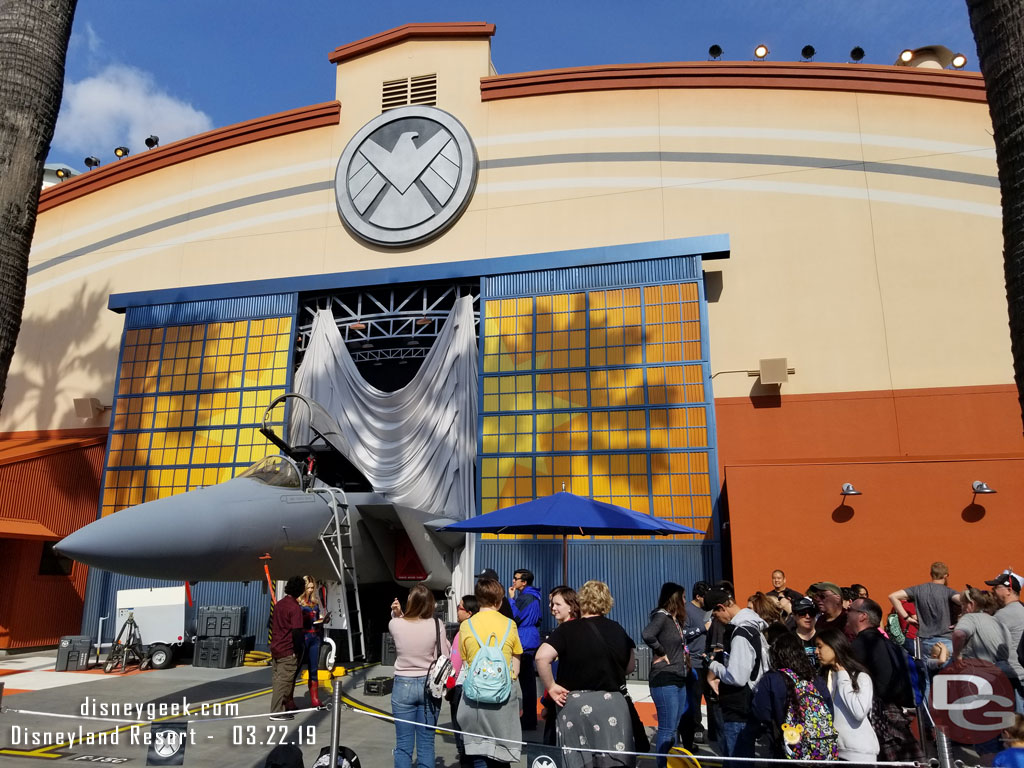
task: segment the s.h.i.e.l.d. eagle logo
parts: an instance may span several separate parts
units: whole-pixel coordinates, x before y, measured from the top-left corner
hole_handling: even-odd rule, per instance
[[[398,246],[419,242],[437,234],[451,224],[468,204],[476,179],[476,152],[466,130],[452,115],[432,107],[403,107],[383,114],[363,127],[348,144],[339,163],[335,183],[337,204],[342,220],[355,234],[377,244]]]

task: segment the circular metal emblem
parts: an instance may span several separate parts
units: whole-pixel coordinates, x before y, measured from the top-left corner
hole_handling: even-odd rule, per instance
[[[437,108],[422,106],[409,106],[391,110],[372,120],[356,133],[341,155],[335,178],[336,201],[342,222],[355,234],[373,243],[389,246],[404,246],[424,241],[440,233],[455,221],[468,204],[476,183],[477,157],[475,148],[465,127],[453,116]]]

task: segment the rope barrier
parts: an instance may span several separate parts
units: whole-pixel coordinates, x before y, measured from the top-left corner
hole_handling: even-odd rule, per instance
[[[389,715],[352,708],[346,705],[345,708],[352,709],[356,714],[368,716],[380,720],[406,724],[452,734],[522,746],[527,746],[530,742],[489,736],[398,718]],[[808,760],[768,758],[747,758],[711,755],[692,755],[696,760],[712,762],[777,763],[791,766],[804,763],[820,765],[821,760]],[[593,749],[578,747],[563,746],[559,748],[564,752],[573,752],[620,755],[660,759],[673,758],[671,754],[648,752],[614,751]],[[844,765],[857,766],[886,766],[890,768],[921,768],[930,764],[926,763],[903,761],[872,761],[868,762],[842,761]],[[685,758],[685,755],[675,754],[676,758]]]

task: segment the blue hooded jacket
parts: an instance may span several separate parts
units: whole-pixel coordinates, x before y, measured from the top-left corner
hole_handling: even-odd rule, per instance
[[[524,651],[529,652],[536,651],[540,644],[539,626],[541,621],[542,598],[538,589],[531,585],[524,588],[511,603],[513,615]]]

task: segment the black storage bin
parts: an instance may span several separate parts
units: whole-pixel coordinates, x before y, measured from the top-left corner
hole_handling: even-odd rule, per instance
[[[393,687],[393,678],[389,677],[378,677],[374,678],[368,678],[364,683],[364,695],[379,696],[389,695],[392,691]]]
[[[55,671],[77,671],[87,669],[91,650],[91,636],[78,635],[62,636],[59,643]]]
[[[246,629],[247,606],[199,606],[196,633],[200,637],[237,637],[243,635]]]
[[[645,644],[637,645],[635,650],[636,664],[633,673],[627,675],[627,680],[635,680],[644,681],[648,680],[652,662],[653,656],[651,648]]]
[[[224,669],[242,666],[244,662],[245,650],[245,643],[242,637],[199,637],[195,645],[193,667],[202,667]]]

